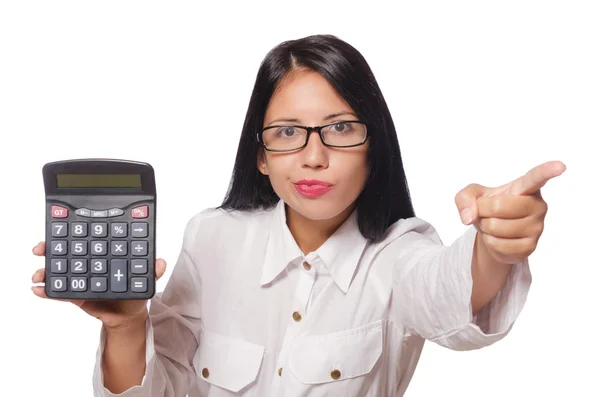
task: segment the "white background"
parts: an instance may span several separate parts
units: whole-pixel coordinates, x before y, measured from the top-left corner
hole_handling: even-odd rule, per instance
[[[597,1],[413,1],[393,6],[374,0],[355,6],[343,1],[264,2],[209,2],[37,1],[4,1],[0,7],[0,206],[3,216],[0,236],[2,265],[0,363],[1,395],[40,396],[90,396],[92,372],[101,324],[72,305],[39,299],[30,292],[31,275],[44,261],[31,255],[31,247],[44,238],[44,196],[41,169],[45,162],[80,157],[112,157],[148,161],[155,167],[158,187],[158,254],[172,266],[180,247],[184,225],[197,211],[220,204],[228,184],[242,124],[258,65],[268,50],[281,41],[315,33],[332,33],[354,45],[363,53],[375,72],[393,114],[417,214],[435,225],[447,245],[464,231],[453,202],[455,193],[471,181],[490,186],[506,183],[546,160],[563,160],[568,170],[541,191],[549,204],[545,234],[531,260],[534,281],[527,305],[509,337],[495,345],[479,351],[459,354],[428,343],[407,396],[466,396],[600,395],[597,377],[600,350],[597,288],[600,276],[598,253],[598,184],[597,141],[600,130],[600,15]],[[158,284],[162,290],[172,268]]]

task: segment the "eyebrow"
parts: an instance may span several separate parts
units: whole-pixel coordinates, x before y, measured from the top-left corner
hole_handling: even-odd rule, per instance
[[[346,111],[342,111],[344,112],[340,112],[327,115],[324,119],[326,121],[339,117],[339,116],[348,115],[358,118],[358,117],[355,113]],[[274,123],[278,122],[282,122],[299,123],[300,121],[299,119],[293,118],[279,118],[274,120],[273,120],[267,125],[271,125]]]

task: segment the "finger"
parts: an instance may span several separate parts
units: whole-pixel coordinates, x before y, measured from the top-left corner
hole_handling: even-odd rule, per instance
[[[529,216],[544,216],[547,211],[547,203],[539,196],[524,196],[503,195],[497,196],[482,197],[477,200],[478,211],[481,218],[497,218],[508,219],[525,218]]]
[[[500,238],[510,239],[531,237],[536,238],[540,236],[543,231],[544,225],[538,218],[529,216],[531,217],[512,219],[490,218],[482,218],[478,224],[479,230],[488,235]]]
[[[31,288],[33,293],[37,296],[44,299],[48,298],[45,292],[45,290],[44,286],[32,286]]]
[[[487,247],[493,250],[498,255],[503,256],[503,261],[516,263],[524,258],[529,256],[535,251],[538,240],[533,238],[521,238],[507,239],[493,236],[483,233],[482,237]]]
[[[455,197],[455,202],[462,222],[466,225],[471,224],[478,216],[478,212],[477,199],[486,193],[487,188],[478,184],[470,184],[457,193]]]
[[[43,256],[45,253],[45,243],[43,242],[39,242],[38,244],[33,247],[32,251],[34,255],[39,256]]]
[[[539,165],[531,169],[527,173],[510,184],[509,192],[512,194],[523,195],[527,195],[532,194],[540,190],[549,180],[562,174],[566,170],[566,166],[561,161],[550,161]]]
[[[44,281],[45,277],[45,269],[42,268],[35,271],[32,277],[32,282],[35,283],[39,283]]]
[[[161,278],[164,274],[166,269],[166,261],[160,258],[156,260],[155,266],[156,272],[156,276],[157,280]]]

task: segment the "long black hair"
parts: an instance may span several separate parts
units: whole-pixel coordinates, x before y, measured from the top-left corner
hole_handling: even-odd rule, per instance
[[[255,137],[262,129],[266,110],[272,96],[280,81],[291,71],[301,68],[309,69],[320,73],[346,101],[367,126],[370,138],[370,149],[368,153],[370,172],[365,186],[357,201],[358,221],[360,231],[366,239],[379,240],[390,225],[400,219],[413,217],[414,213],[393,121],[383,95],[369,66],[359,51],[349,44],[332,35],[312,35],[301,39],[285,41],[269,51],[259,68],[244,122],[230,185],[225,198],[220,208],[231,210],[251,210],[268,208],[277,204],[279,198],[274,191],[267,176],[260,173],[257,167],[258,154],[262,147]]]

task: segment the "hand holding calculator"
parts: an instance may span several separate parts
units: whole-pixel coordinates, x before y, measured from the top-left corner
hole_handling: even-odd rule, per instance
[[[55,299],[80,300],[147,300],[155,294],[155,244],[156,192],[153,168],[149,164],[131,161],[104,159],[81,159],[48,163],[43,168],[43,177],[46,195],[45,296]]]

